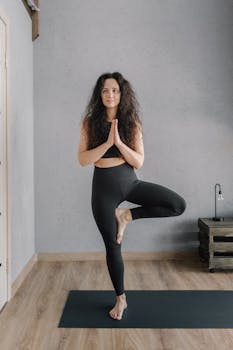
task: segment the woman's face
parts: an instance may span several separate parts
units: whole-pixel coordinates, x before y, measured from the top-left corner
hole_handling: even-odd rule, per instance
[[[102,89],[101,94],[102,101],[105,107],[108,108],[112,108],[117,107],[120,101],[121,91],[120,93],[120,88],[116,80],[112,78],[109,78],[105,80],[104,85]]]

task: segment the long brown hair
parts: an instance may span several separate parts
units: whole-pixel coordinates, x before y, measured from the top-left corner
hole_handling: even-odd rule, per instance
[[[101,93],[106,79],[112,78],[116,80],[120,88],[121,96],[117,111],[118,127],[119,134],[121,139],[125,144],[134,149],[134,137],[137,126],[142,130],[142,123],[139,116],[139,104],[136,98],[136,95],[129,81],[124,78],[122,74],[118,72],[112,73],[104,73],[98,78],[87,106],[84,113],[84,117],[82,121],[84,127],[87,132],[88,142],[88,149],[92,149],[107,140],[103,140],[103,135],[107,128],[106,117],[106,108],[102,102]]]

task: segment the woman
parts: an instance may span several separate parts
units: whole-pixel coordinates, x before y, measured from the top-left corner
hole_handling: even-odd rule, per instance
[[[94,164],[94,169],[92,183],[92,199],[91,199],[93,215],[98,228],[103,238],[106,250],[106,260],[109,272],[116,294],[116,304],[108,313],[114,319],[120,320],[124,310],[127,306],[126,297],[124,290],[124,266],[121,253],[121,244],[124,231],[127,224],[132,221],[140,218],[167,217],[181,215],[184,211],[186,205],[184,199],[170,189],[154,183],[142,181],[137,178],[134,168],[138,169],[142,167],[144,160],[144,150],[142,134],[142,123],[138,114],[138,105],[132,85],[118,72],[102,74],[97,80],[83,118],[81,126],[80,142],[78,150],[78,159],[82,166]],[[125,200],[140,205],[134,208],[118,208],[119,204]]]

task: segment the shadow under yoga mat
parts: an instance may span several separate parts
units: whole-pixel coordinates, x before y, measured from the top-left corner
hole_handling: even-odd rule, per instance
[[[116,296],[115,291],[106,291],[76,290],[70,291],[58,326],[60,328],[233,328],[233,291],[227,291],[217,290],[213,291],[205,290],[125,290],[128,307],[125,309],[121,320],[115,320],[108,314],[115,304]]]

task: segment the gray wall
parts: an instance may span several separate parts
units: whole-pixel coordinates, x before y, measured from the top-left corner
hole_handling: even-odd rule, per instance
[[[9,164],[9,185],[11,190],[10,194],[11,226],[11,279],[12,283],[35,252],[34,208],[34,138],[33,121],[34,117],[33,106],[33,43],[31,37],[31,20],[22,2],[18,0],[0,0],[0,7],[9,21],[9,60],[8,65],[9,81],[9,104],[8,125],[10,133]]]
[[[181,217],[167,218],[156,218],[136,220],[127,226],[122,245],[122,251],[146,251],[191,250],[197,248],[197,217],[212,217],[214,213],[214,186],[216,182],[221,182],[225,199],[220,206],[221,214],[228,216],[233,214],[233,187],[232,183],[233,167],[232,161],[233,147],[232,91],[233,87],[232,70],[233,2],[229,0],[188,0],[152,1],[132,0],[106,1],[81,1],[71,0],[66,4],[61,0],[41,1],[41,35],[34,45],[35,103],[35,192],[36,252],[49,252],[104,251],[104,245],[91,212],[91,186],[93,166],[81,167],[77,160],[77,149],[79,141],[80,119],[96,80],[105,71],[121,71],[135,88],[141,107],[144,130],[145,161],[143,167],[135,171],[140,179],[161,184],[174,190],[184,197],[187,203],[187,210]],[[134,207],[132,203],[125,202],[120,205]]]

